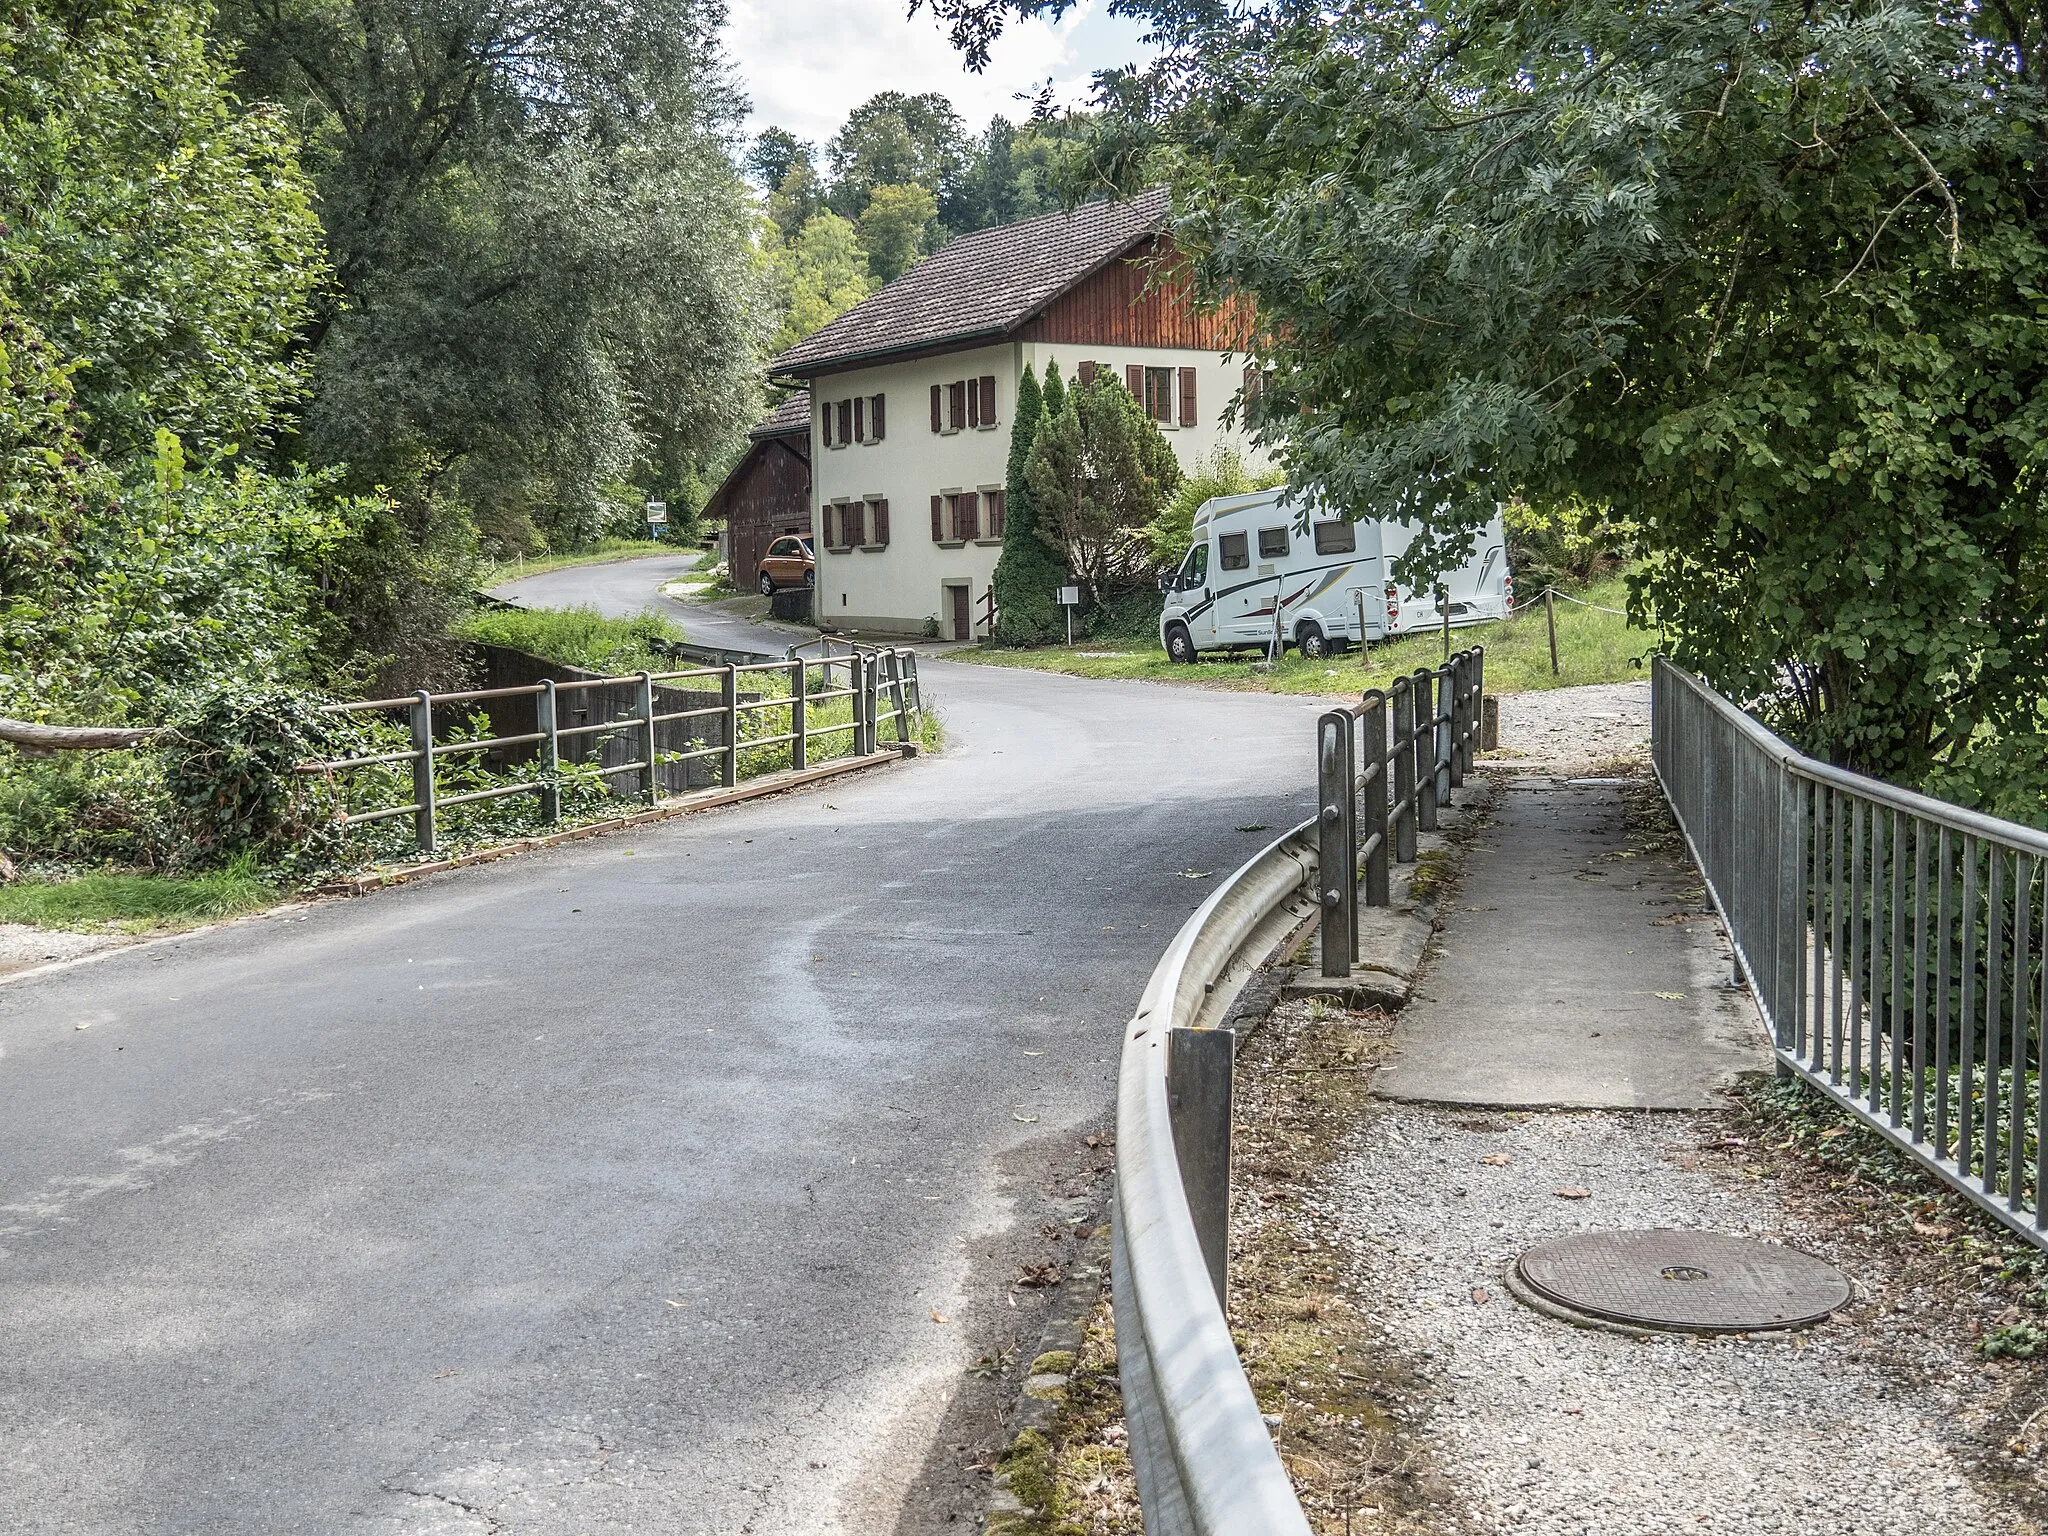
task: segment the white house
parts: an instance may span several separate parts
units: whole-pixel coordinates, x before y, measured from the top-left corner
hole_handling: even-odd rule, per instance
[[[1192,304],[1165,234],[1166,194],[1156,191],[1124,203],[1098,203],[957,239],[772,362],[775,379],[808,386],[811,402],[811,508],[818,551],[814,614],[821,628],[918,634],[934,621],[948,639],[986,634],[991,582],[1001,545],[1011,421],[1020,373],[1055,359],[1068,379],[1111,368],[1144,404],[1190,471],[1227,438],[1222,413],[1245,380],[1242,310],[1200,311]],[[1232,439],[1249,461],[1249,444]]]

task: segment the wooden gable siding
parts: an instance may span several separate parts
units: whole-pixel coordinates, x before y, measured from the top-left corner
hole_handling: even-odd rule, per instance
[[[1190,298],[1187,279],[1173,271],[1174,254],[1170,245],[1155,239],[1112,262],[1059,297],[1016,331],[1017,339],[1033,342],[1227,351],[1246,349],[1249,336],[1249,305],[1234,301],[1214,310],[1199,309]]]
[[[707,512],[725,517],[728,527],[727,550],[731,579],[736,588],[749,589],[757,579],[760,560],[771,540],[786,533],[810,534],[810,464],[798,444],[804,440],[775,437],[756,442],[720,489],[720,493]]]

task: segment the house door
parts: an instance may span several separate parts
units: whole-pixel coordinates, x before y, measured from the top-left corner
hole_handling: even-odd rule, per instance
[[[948,588],[951,600],[952,622],[951,637],[956,640],[968,640],[972,638],[972,626],[970,602],[970,588],[966,585],[955,585]]]

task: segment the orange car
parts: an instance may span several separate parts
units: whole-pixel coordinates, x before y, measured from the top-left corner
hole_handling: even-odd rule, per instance
[[[786,534],[773,540],[761,560],[758,571],[758,588],[763,595],[771,596],[778,590],[797,587],[812,588],[815,584],[815,554],[810,538]]]

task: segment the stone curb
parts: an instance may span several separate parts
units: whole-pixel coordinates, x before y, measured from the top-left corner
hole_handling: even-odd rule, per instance
[[[1407,1006],[1438,926],[1438,908],[1434,899],[1415,899],[1411,891],[1418,872],[1455,857],[1458,849],[1451,836],[1491,811],[1500,790],[1492,776],[1475,769],[1458,792],[1459,799],[1442,811],[1439,831],[1417,836],[1418,862],[1390,866],[1390,905],[1359,908],[1359,957],[1349,977],[1323,977],[1315,964],[1297,964],[1283,973],[1278,994],[1289,998],[1321,997],[1349,1009],[1376,1008],[1391,1012]]]
[[[385,870],[316,887],[312,894],[320,896],[361,896],[375,890],[398,886],[424,876],[469,867],[524,853],[789,791],[873,767],[884,766],[919,755],[915,742],[860,757],[839,759],[816,767],[764,775],[741,785],[672,798],[645,810],[542,836],[527,838],[434,862]]]
[[[996,1458],[999,1465],[1031,1434],[1045,1436],[1065,1408],[1070,1371],[1082,1348],[1086,1325],[1109,1286],[1111,1259],[1110,1226],[1105,1222],[1084,1242],[1049,1309],[1034,1355],[1027,1365],[1018,1399],[1007,1426],[1003,1448]],[[1009,1487],[1005,1473],[997,1471],[984,1515],[983,1530],[994,1535],[1036,1519],[1039,1514]]]

